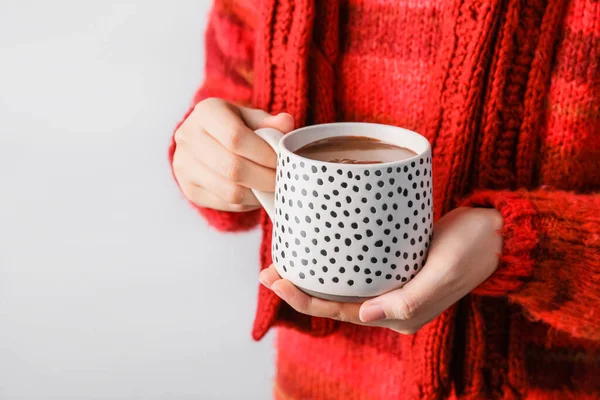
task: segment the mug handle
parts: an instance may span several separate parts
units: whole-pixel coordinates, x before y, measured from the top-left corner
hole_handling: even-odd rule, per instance
[[[279,152],[279,143],[284,134],[276,129],[270,128],[263,128],[255,131],[256,134],[268,144],[272,147],[277,155]],[[252,189],[253,194],[254,194],[267,213],[270,219],[273,220],[274,216],[275,202],[275,198],[274,193],[265,192],[260,190]]]

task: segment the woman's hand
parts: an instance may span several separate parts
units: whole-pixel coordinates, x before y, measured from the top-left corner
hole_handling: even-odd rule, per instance
[[[299,312],[314,316],[331,318],[342,321],[365,325],[386,327],[404,334],[412,334],[471,291],[488,278],[497,268],[499,255],[502,248],[502,239],[499,233],[503,223],[501,215],[494,209],[459,208],[442,217],[434,226],[434,235],[426,264],[414,279],[401,288],[369,300],[361,304],[332,302],[312,297],[299,290],[289,280],[281,279],[273,265],[262,271],[258,279]]]
[[[274,116],[260,110],[237,106],[220,99],[210,98],[199,102],[192,112],[175,133],[176,148],[173,159],[173,168],[175,176],[185,196],[198,206],[227,211],[246,211],[259,208],[260,204],[250,190],[274,191],[275,179],[276,155],[270,146],[255,134],[253,130],[270,127],[286,133],[294,129],[294,121],[292,116],[284,113]]]

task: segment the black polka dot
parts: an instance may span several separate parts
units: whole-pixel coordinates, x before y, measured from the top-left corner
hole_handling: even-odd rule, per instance
[[[328,271],[328,267],[327,266],[323,266],[322,269],[324,273],[327,273]]]
[[[367,203],[368,200],[366,200],[368,199],[363,197],[361,200],[362,203]]]
[[[341,185],[342,188],[347,188],[348,186],[349,185],[345,182],[342,182]]]
[[[338,233],[337,232],[334,236],[335,238],[339,240],[341,237],[342,236]]]
[[[327,256],[327,251],[323,249],[319,252],[324,256]]]
[[[340,175],[344,174],[342,173],[344,172],[340,169],[339,168],[336,172]]]
[[[325,283],[324,282],[323,278],[320,278],[318,279],[321,284]]]
[[[385,235],[389,235],[391,233],[390,229],[385,229],[384,232]]]
[[[349,217],[350,215],[350,213],[346,210],[344,210],[343,213],[346,217]]]
[[[369,223],[370,221],[371,220],[367,217],[366,216],[363,220],[364,223]]]
[[[321,168],[322,172],[326,172],[327,171],[327,167],[326,166],[322,166]]]
[[[318,171],[318,170],[316,166],[312,166],[311,169],[311,170],[313,173],[317,173]]]
[[[390,246],[386,246],[384,250],[386,253],[390,253],[391,249]]]
[[[356,240],[360,240],[362,239],[362,235],[358,234],[355,234],[354,237]]]
[[[377,184],[379,187],[383,187],[384,186],[384,182],[381,180],[377,182]]]
[[[363,245],[362,248],[364,252],[368,252],[369,250],[368,246],[367,245]]]
[[[376,193],[375,198],[378,200],[380,200],[382,196],[381,197],[381,193]]]
[[[334,182],[335,178],[333,176],[329,176],[328,179],[328,180],[330,183]]]
[[[354,266],[354,271],[356,272],[360,272],[360,267],[357,265]]]
[[[352,256],[349,255],[346,257],[347,261],[352,261],[353,260]]]
[[[348,280],[347,282],[349,286],[352,286],[354,283],[354,281],[352,280]]]
[[[305,275],[302,271],[301,273],[300,271],[299,276],[301,279],[305,279]]]
[[[357,229],[358,228],[358,224],[354,222],[352,224],[351,222],[351,226],[353,229]]]
[[[372,279],[371,278],[367,278],[366,281],[367,285],[368,284],[372,283]]]
[[[392,275],[390,274],[386,274],[385,278],[389,280],[390,279],[392,278]]]
[[[340,267],[339,270],[339,271],[341,274],[345,273],[345,268],[344,267]]]
[[[317,180],[317,184],[321,186],[322,184],[323,186],[323,180],[319,178]]]
[[[366,275],[370,275],[371,274],[371,270],[368,268],[367,267],[364,271]]]
[[[364,256],[361,254],[360,253],[357,257],[359,261],[363,261],[364,260]]]
[[[383,245],[383,241],[381,240],[379,240],[375,242],[374,245],[376,247],[382,247]]]
[[[357,186],[353,186],[353,191],[355,192],[359,192],[359,188]]]
[[[351,171],[348,171],[347,174],[348,178],[352,179],[353,175]]]
[[[371,237],[373,236],[373,232],[371,230],[367,229],[365,233],[366,233],[367,237]]]
[[[313,276],[315,275],[315,271],[311,269],[312,270],[309,270],[310,275]]]
[[[339,282],[339,278],[337,277],[333,277],[332,280],[334,283],[338,283]]]
[[[375,173],[376,176],[381,176],[382,174],[383,173],[379,170],[376,170]]]
[[[397,268],[396,264],[392,264],[391,263],[390,268],[394,270],[395,269]]]
[[[333,196],[334,195],[337,196],[339,195],[339,191],[335,189],[332,191]]]
[[[380,271],[376,271],[375,274],[377,276],[381,276],[382,274],[382,272]]]

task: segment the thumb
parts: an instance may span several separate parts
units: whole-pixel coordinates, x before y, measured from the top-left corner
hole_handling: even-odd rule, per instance
[[[272,115],[260,109],[253,109],[242,107],[240,107],[240,113],[242,118],[248,127],[253,130],[264,128],[271,128],[276,129],[284,133],[288,133],[294,129],[295,122],[293,116],[287,113],[280,113],[276,115]]]

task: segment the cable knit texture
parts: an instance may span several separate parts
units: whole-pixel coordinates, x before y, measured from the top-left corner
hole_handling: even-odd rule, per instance
[[[278,357],[274,393],[276,399],[599,399],[600,394],[600,161],[600,2],[591,0],[215,0],[206,37],[207,64],[205,82],[194,97],[192,105],[211,95],[275,112],[291,112],[299,126],[334,121],[365,121],[391,124],[419,131],[432,142],[434,159],[434,203],[437,219],[458,205],[497,208],[504,218],[502,255],[499,269],[482,285],[413,335],[405,336],[383,329],[358,326],[298,314],[266,288],[260,287],[253,336],[258,340],[276,325]],[[259,256],[262,269],[270,265],[271,225],[265,213],[227,213],[197,208],[213,227],[227,231],[246,230],[260,223],[264,234]]]

